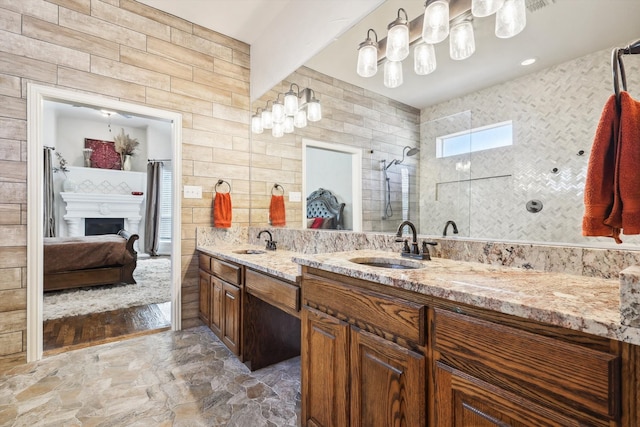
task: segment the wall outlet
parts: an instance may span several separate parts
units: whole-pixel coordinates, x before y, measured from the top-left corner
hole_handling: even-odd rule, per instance
[[[301,202],[301,192],[289,192],[289,201],[292,202]]]
[[[184,198],[201,199],[202,197],[202,187],[200,186],[189,186],[185,185],[184,188]]]

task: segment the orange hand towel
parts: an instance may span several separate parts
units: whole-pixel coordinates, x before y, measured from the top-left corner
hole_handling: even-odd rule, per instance
[[[227,228],[231,227],[232,213],[232,206],[230,193],[218,193],[216,192],[213,204],[214,227],[219,228]]]
[[[615,96],[613,94],[606,103],[596,130],[589,160],[585,184],[584,197],[585,211],[582,223],[582,235],[587,236],[601,236],[614,237],[618,242],[619,229],[604,223],[605,219],[610,215],[613,204],[614,192],[615,162],[619,124],[619,118],[616,108]]]
[[[286,214],[283,195],[272,195],[270,204],[269,215],[270,222],[272,226],[286,226]]]
[[[636,101],[626,92],[620,92],[620,118],[616,154],[616,164],[614,188],[614,198],[612,210],[605,223],[615,228],[621,229],[625,235],[640,234],[640,102]]]

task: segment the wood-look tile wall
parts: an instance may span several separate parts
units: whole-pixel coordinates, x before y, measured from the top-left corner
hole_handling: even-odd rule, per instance
[[[234,181],[234,225],[248,225],[249,213],[249,45],[130,0],[0,0],[0,236],[0,369],[9,364],[24,362],[26,349],[27,187],[27,121],[26,89],[29,82],[96,94],[125,101],[178,112],[183,115],[183,185],[199,185],[203,187],[203,199],[182,199],[182,206],[182,292],[183,328],[197,324],[198,292],[195,232],[197,225],[211,226],[213,186],[219,177]]]

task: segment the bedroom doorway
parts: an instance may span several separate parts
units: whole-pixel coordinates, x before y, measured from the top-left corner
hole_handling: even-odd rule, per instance
[[[28,362],[40,359],[43,353],[43,281],[44,267],[43,263],[44,213],[44,149],[53,145],[64,157],[64,164],[60,163],[60,157],[54,157],[52,167],[60,169],[66,165],[66,173],[57,175],[60,180],[58,193],[72,194],[85,193],[76,198],[82,199],[89,193],[106,193],[131,194],[123,199],[134,199],[142,193],[140,200],[146,199],[146,175],[147,161],[162,161],[168,172],[169,204],[164,204],[163,236],[152,257],[145,255],[145,209],[141,201],[138,214],[123,214],[125,227],[142,236],[135,244],[139,256],[134,278],[139,282],[148,274],[157,275],[148,282],[158,281],[158,274],[165,273],[170,302],[145,304],[148,313],[142,314],[133,306],[120,308],[121,301],[115,301],[115,320],[128,316],[139,319],[146,316],[152,326],[154,317],[158,319],[170,319],[169,325],[174,331],[181,328],[180,292],[181,280],[180,250],[181,120],[180,114],[86,94],[32,84],[28,84],[28,157],[29,161],[28,193],[27,296],[27,358]],[[89,147],[95,149],[100,147],[85,145],[88,138],[107,142],[122,132],[141,142],[140,149],[148,141],[155,141],[155,148],[150,142],[134,156],[131,168],[110,167],[95,163],[108,158],[109,152],[98,158],[92,158]],[[67,203],[58,203],[56,235],[75,236],[80,228],[84,236],[84,218],[78,219],[64,210]],[[93,314],[78,314],[74,319],[82,319],[76,326],[65,325],[68,330],[92,323],[86,317]],[[100,203],[100,213],[107,217],[112,210],[107,203]],[[104,318],[95,321],[96,325],[113,325],[113,321]],[[130,293],[116,289],[116,298],[126,296]],[[83,122],[77,116],[92,115]],[[67,187],[70,175],[75,182]],[[133,331],[139,335],[145,331]],[[112,185],[117,189],[104,188]],[[99,191],[90,187],[100,187]]]

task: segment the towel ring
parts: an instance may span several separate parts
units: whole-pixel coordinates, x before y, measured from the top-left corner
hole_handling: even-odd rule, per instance
[[[231,187],[230,183],[224,180],[220,179],[219,179],[215,186],[215,192],[218,193],[218,187],[222,185],[223,184],[227,184],[228,188],[227,194],[231,192]]]
[[[282,193],[281,195],[284,195],[285,192],[284,187],[277,183],[276,182],[272,188],[271,193],[273,195],[274,195],[274,191],[278,191],[276,190],[279,189],[283,192]]]

